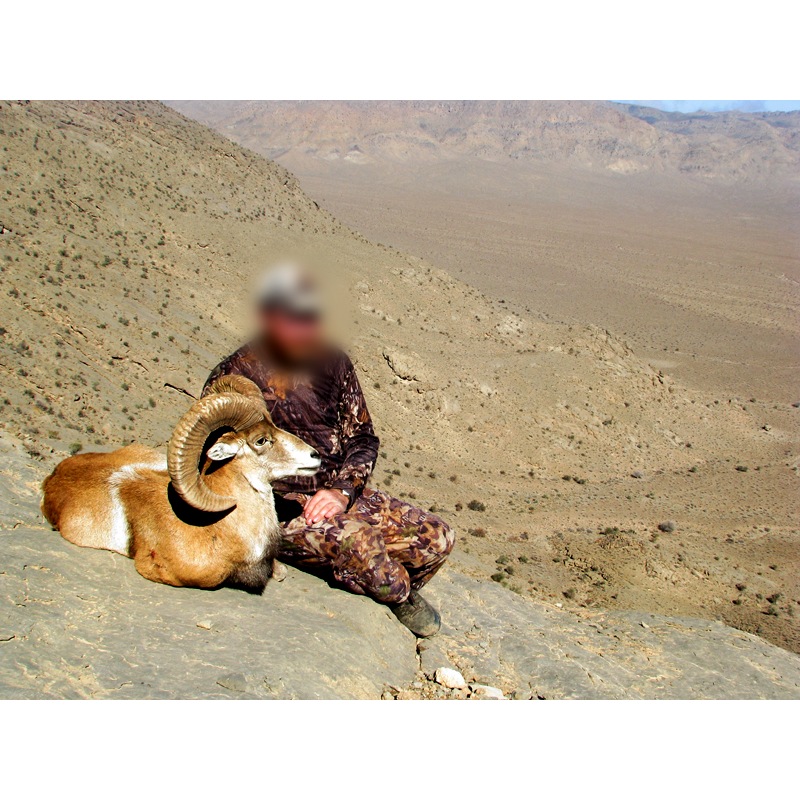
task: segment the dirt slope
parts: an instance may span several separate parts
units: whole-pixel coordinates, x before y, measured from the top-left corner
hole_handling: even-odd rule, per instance
[[[496,301],[417,258],[371,243],[345,228],[303,194],[287,171],[157,103],[4,103],[0,106],[2,198],[0,248],[0,426],[48,460],[71,447],[139,442],[162,444],[212,366],[246,336],[244,305],[250,277],[257,268],[285,250],[301,249],[325,260],[336,288],[348,297],[349,343],[384,443],[374,482],[440,511],[454,525],[474,576],[565,606],[604,606],[721,619],[782,645],[797,648],[797,408],[689,390],[650,367],[623,341],[595,326],[559,324],[530,314],[520,304]],[[655,526],[669,519],[678,532],[659,534]]]
[[[797,162],[797,114],[672,114],[605,103],[284,103],[177,103],[179,108],[232,139],[276,160],[299,177],[305,190],[339,218],[371,239],[426,258],[495,298],[514,298],[527,308],[561,320],[595,324],[628,340],[648,363],[687,384],[712,393],[751,396],[770,402],[795,402],[800,396],[796,354],[800,349],[800,167]]]

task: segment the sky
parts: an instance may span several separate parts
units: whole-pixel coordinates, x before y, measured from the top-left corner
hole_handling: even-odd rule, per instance
[[[769,111],[774,112],[779,111],[783,112],[796,110],[800,109],[800,100],[625,100],[620,102],[635,104],[660,109],[664,111],[677,111],[683,113],[691,113],[699,110],[712,111],[726,111],[735,109],[747,112]]]

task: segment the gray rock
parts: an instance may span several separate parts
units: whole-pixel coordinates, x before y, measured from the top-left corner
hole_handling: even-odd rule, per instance
[[[406,696],[419,671],[455,669],[471,683],[495,687],[511,698],[800,698],[800,658],[751,635],[705,620],[664,617],[632,611],[562,610],[530,601],[494,583],[461,573],[470,567],[456,555],[426,589],[426,596],[441,609],[444,625],[437,638],[418,644],[383,605],[330,587],[319,579],[290,568],[284,584],[270,584],[262,597],[234,590],[205,591],[157,585],[140,577],[129,559],[107,552],[78,548],[66,542],[40,518],[36,488],[45,468],[12,448],[2,451],[6,467],[0,479],[0,698],[173,698],[352,699]],[[449,690],[437,686],[439,696],[452,696]]]
[[[420,639],[417,646],[422,671],[429,680],[433,680],[436,672],[439,668],[453,668],[452,664],[449,660],[436,638],[431,639]]]
[[[247,681],[244,675],[240,673],[230,673],[218,679],[216,683],[224,688],[228,689],[233,692],[242,693],[247,692]]]
[[[488,686],[480,684],[472,685],[472,699],[499,700],[505,700],[507,699],[502,691],[496,687]]]
[[[631,477],[635,478],[636,479],[640,479],[644,478],[644,474],[641,470],[636,470],[631,473]]]

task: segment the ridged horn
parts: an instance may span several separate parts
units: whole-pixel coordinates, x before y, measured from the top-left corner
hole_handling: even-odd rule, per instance
[[[232,508],[236,503],[235,498],[215,494],[205,484],[199,472],[200,460],[206,441],[213,432],[224,427],[239,431],[256,424],[264,419],[264,410],[249,397],[231,392],[222,394],[214,393],[194,403],[175,427],[167,448],[167,466],[173,487],[183,500],[195,508],[209,512],[219,512]]]
[[[263,405],[266,405],[261,391],[255,383],[246,377],[239,375],[224,375],[214,382],[207,390],[206,396],[214,394],[232,393],[243,395],[250,398]]]

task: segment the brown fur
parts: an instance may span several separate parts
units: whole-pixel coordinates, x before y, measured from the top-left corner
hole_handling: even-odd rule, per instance
[[[261,591],[271,574],[280,536],[270,482],[302,470],[314,470],[319,463],[315,451],[296,437],[275,427],[265,414],[265,420],[241,432],[227,431],[214,442],[236,453],[219,461],[205,456],[201,473],[206,484],[215,494],[237,498],[235,507],[223,512],[204,512],[189,505],[175,493],[166,470],[157,468],[165,460],[154,451],[136,444],[107,454],[80,454],[62,461],[43,483],[42,511],[49,522],[69,541],[80,546],[115,550],[131,557],[139,573],[150,580],[171,585],[211,588],[230,582],[252,591]]]

